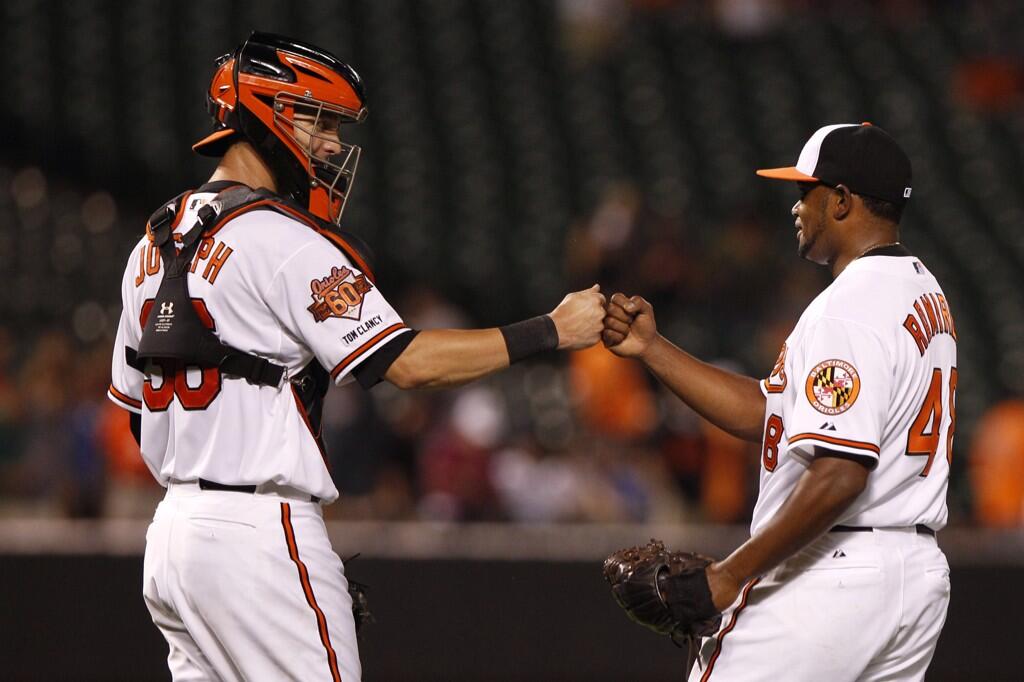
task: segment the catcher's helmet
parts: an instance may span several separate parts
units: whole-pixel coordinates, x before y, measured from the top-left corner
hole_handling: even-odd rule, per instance
[[[240,138],[249,142],[274,173],[280,192],[322,218],[339,224],[358,165],[361,148],[340,141],[340,153],[318,160],[312,153],[313,139],[338,123],[362,122],[367,114],[361,78],[351,67],[330,54],[312,45],[274,34],[254,32],[232,53],[220,57],[207,96],[207,107],[218,129],[192,146],[193,150],[206,156],[222,156],[229,146]],[[304,132],[308,142],[302,143],[296,135],[297,128]],[[295,122],[296,111],[305,115],[307,123]]]

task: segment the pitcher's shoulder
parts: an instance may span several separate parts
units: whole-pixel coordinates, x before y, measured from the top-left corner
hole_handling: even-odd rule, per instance
[[[919,286],[898,273],[880,272],[872,270],[858,270],[844,273],[834,281],[823,298],[818,312],[821,317],[844,320],[876,328],[885,327],[890,319],[905,307],[905,302]]]

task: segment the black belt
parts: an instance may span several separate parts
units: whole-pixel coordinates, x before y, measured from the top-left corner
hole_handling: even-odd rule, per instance
[[[223,484],[200,478],[198,482],[201,490],[211,490],[236,492],[254,494],[257,489],[257,485],[233,485]],[[314,503],[319,503],[320,499],[319,497],[311,495],[309,500]]]
[[[875,527],[858,526],[836,525],[831,528],[828,532],[871,532],[875,530]],[[923,534],[935,537],[937,532],[924,524],[916,524],[915,529],[918,534]]]

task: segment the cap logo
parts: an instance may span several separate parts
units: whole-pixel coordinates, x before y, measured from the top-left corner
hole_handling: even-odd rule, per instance
[[[909,186],[904,189],[903,196],[905,198],[909,198],[911,195],[912,190]]]

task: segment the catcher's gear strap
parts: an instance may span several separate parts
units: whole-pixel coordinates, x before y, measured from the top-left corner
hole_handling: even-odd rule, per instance
[[[243,201],[229,209],[221,208],[214,224],[205,233],[211,237],[232,219],[246,212],[254,210],[272,210],[295,220],[308,226],[330,242],[343,253],[350,262],[373,282],[376,280],[373,272],[373,254],[367,244],[353,234],[338,229],[334,224],[323,220],[291,201],[262,188],[255,190],[244,188],[250,192],[249,196]]]
[[[148,374],[150,361],[167,357],[200,367],[217,367],[225,374],[240,377],[255,385],[279,385],[284,374],[284,368],[267,360],[224,344],[201,321],[188,291],[187,278],[191,262],[202,239],[211,236],[230,220],[250,210],[274,210],[306,224],[329,240],[372,279],[367,246],[350,235],[337,233],[313,215],[265,189],[253,190],[243,185],[233,185],[219,192],[214,199],[199,209],[197,223],[176,242],[173,237],[190,193],[184,193],[154,213],[147,226],[147,234],[160,251],[165,273],[142,334],[137,355],[130,364]],[[362,251],[353,247],[352,242],[362,247]]]
[[[152,361],[160,359],[174,359],[186,364],[205,368],[217,367],[225,374],[241,377],[256,385],[279,385],[284,374],[284,368],[265,359],[236,349],[221,342],[213,331],[203,324],[189,294],[187,276],[193,258],[202,238],[218,224],[218,218],[229,213],[246,202],[252,192],[248,187],[236,186],[219,193],[215,199],[199,209],[197,223],[181,237],[179,249],[173,236],[174,230],[180,220],[187,194],[167,205],[153,215],[147,227],[151,240],[159,249],[164,268],[164,275],[142,333],[136,359],[143,367],[142,371],[149,373]]]
[[[327,451],[322,432],[322,420],[324,399],[331,382],[330,373],[314,358],[302,371],[289,379],[295,396],[300,403],[308,421],[310,429],[322,453],[326,454]]]

